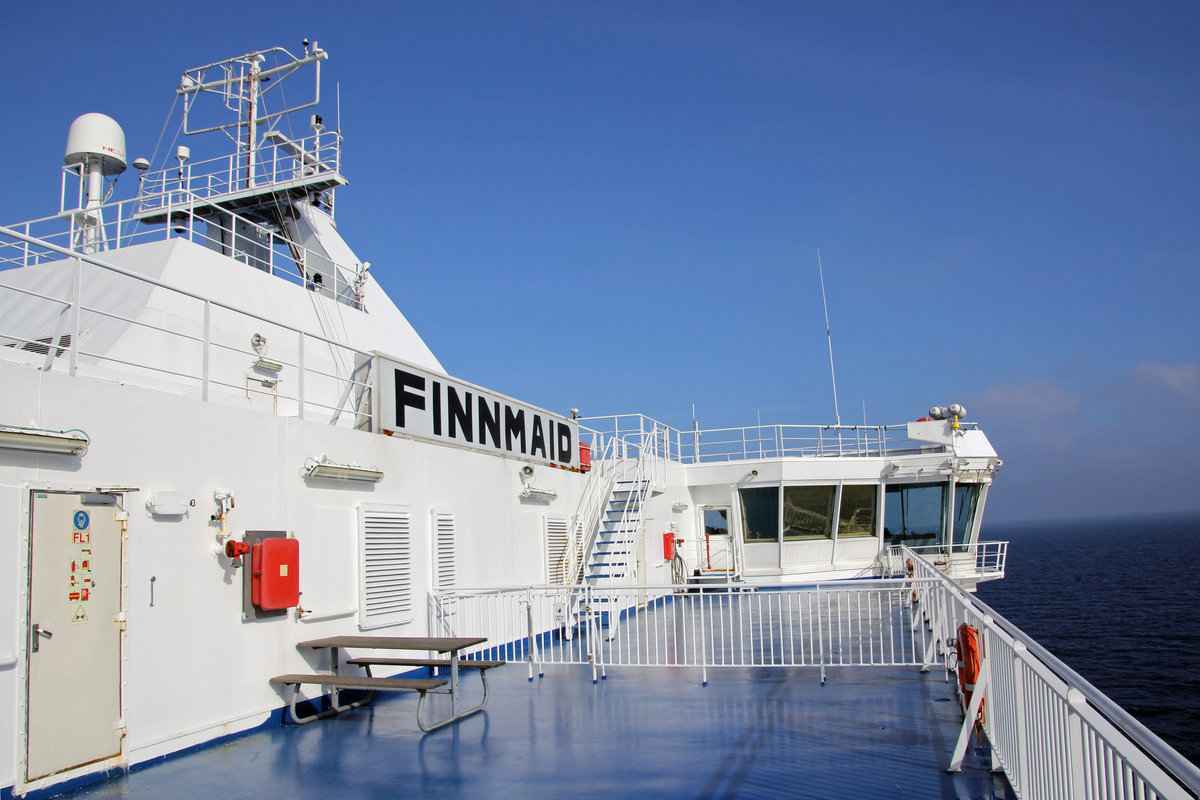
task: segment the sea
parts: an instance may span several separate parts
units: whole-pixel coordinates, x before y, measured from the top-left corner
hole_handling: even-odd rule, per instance
[[[1086,680],[1106,694],[1192,762],[1200,766],[1200,513],[1181,515],[1018,523],[984,523],[980,539],[1009,542],[1005,579],[978,585],[977,597],[1043,645]]]

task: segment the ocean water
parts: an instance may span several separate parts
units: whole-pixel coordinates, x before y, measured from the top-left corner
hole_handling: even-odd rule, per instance
[[[1200,765],[1200,514],[1014,524],[984,524],[981,539],[1010,541],[1005,579],[979,585],[978,598],[1043,645],[1190,760]]]

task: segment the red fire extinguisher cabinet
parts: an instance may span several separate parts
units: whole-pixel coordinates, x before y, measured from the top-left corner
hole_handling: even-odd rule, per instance
[[[299,541],[292,538],[268,538],[252,545],[252,571],[251,592],[253,605],[264,610],[278,610],[297,606],[299,602]]]

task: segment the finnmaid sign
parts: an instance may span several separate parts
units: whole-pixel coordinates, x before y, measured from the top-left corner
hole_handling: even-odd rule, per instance
[[[380,431],[389,435],[401,434],[433,441],[572,468],[578,468],[578,426],[574,421],[450,377],[381,356],[376,356],[376,417]]]

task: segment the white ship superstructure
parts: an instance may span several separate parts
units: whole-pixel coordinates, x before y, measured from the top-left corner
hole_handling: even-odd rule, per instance
[[[0,785],[21,794],[112,767],[135,764],[264,723],[285,705],[272,675],[312,669],[296,643],[341,634],[434,635],[454,625],[455,604],[500,587],[534,587],[556,605],[543,629],[526,635],[499,621],[487,635],[498,646],[556,629],[564,641],[580,642],[595,623],[617,642],[619,619],[653,595],[720,584],[741,591],[840,579],[917,578],[898,550],[904,546],[965,586],[1004,575],[1004,544],[978,542],[983,507],[1000,461],[984,434],[955,405],[935,408],[930,418],[894,426],[764,426],[716,431],[680,430],[641,416],[579,419],[451,376],[373,277],[374,272],[340,236],[334,218],[336,193],[348,183],[341,171],[342,136],[318,115],[321,48],[307,44],[300,56],[276,47],[186,71],[180,85],[186,132],[228,137],[234,153],[205,159],[181,145],[161,169],[127,155],[121,127],[101,114],[85,114],[70,129],[59,213],[0,229],[0,536],[10,555],[8,588],[0,591]],[[233,545],[275,538],[298,541],[298,603],[264,609],[249,598],[248,561]],[[311,98],[268,110],[274,86],[310,71],[317,75]],[[130,165],[138,171],[135,196],[113,200],[105,183]],[[604,609],[572,592],[630,591],[628,603]],[[311,135],[292,139],[277,122],[305,115]],[[230,117],[200,121],[207,102]],[[945,655],[931,643],[926,659]]]

